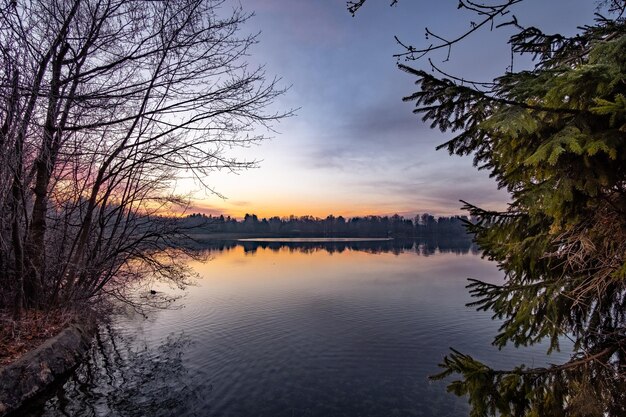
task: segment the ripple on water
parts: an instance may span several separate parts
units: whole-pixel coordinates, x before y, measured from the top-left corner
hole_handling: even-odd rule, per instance
[[[114,416],[152,415],[203,416],[371,416],[455,416],[467,413],[466,401],[447,394],[443,383],[430,383],[426,377],[438,371],[437,364],[451,346],[502,367],[524,360],[544,364],[543,347],[523,351],[508,348],[500,352],[490,345],[499,325],[487,314],[463,306],[468,300],[465,277],[469,274],[494,281],[501,279],[496,267],[474,255],[452,256],[440,253],[425,258],[413,252],[367,254],[353,250],[339,253],[282,251],[258,248],[253,257],[235,249],[214,256],[212,261],[198,270],[214,269],[218,272],[191,287],[183,309],[157,312],[147,320],[121,318],[102,334],[101,346],[92,353],[88,366],[83,366],[64,386],[63,393],[49,399],[43,416],[77,415]]]

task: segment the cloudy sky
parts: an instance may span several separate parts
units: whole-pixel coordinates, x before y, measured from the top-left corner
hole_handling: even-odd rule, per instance
[[[273,138],[249,149],[232,149],[228,155],[260,161],[260,167],[235,174],[218,172],[207,180],[225,199],[185,185],[194,192],[194,211],[228,214],[239,217],[248,212],[262,216],[311,215],[322,217],[328,215],[401,214],[411,216],[416,213],[427,212],[443,215],[460,213],[460,198],[488,208],[503,208],[507,203],[507,194],[497,188],[486,172],[476,171],[470,158],[460,158],[434,149],[452,135],[431,129],[412,113],[413,104],[402,102],[402,97],[415,91],[413,77],[397,69],[394,54],[401,50],[393,35],[414,46],[426,46],[425,27],[448,37],[462,34],[477,17],[457,8],[457,0],[400,0],[394,8],[385,0],[369,0],[354,18],[347,13],[344,0],[240,0],[244,10],[256,13],[243,30],[260,33],[259,42],[251,51],[250,62],[265,65],[268,76],[279,76],[290,90],[275,103],[276,110],[298,108],[296,115],[275,125],[276,133],[268,132]],[[485,28],[452,49],[451,60],[443,63],[446,54],[430,56],[436,64],[447,71],[466,78],[487,81],[504,72],[510,61],[510,51],[506,43],[510,31],[506,29],[490,30]],[[573,35],[577,27],[592,22],[595,4],[592,0],[526,0],[512,10],[521,24],[538,26],[546,31]],[[521,59],[515,59],[517,70],[527,64]],[[424,68],[426,60],[409,64]]]

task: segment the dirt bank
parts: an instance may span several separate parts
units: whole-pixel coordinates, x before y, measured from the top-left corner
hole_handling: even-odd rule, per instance
[[[19,407],[24,402],[41,392],[59,377],[74,368],[89,348],[91,341],[96,329],[95,321],[84,323],[72,323],[58,334],[12,363],[0,369],[0,416],[3,416]]]

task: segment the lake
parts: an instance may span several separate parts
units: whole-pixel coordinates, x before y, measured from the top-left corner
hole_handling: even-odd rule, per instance
[[[466,400],[446,393],[446,382],[430,382],[428,376],[438,372],[438,364],[451,346],[499,369],[523,362],[533,366],[565,359],[562,353],[546,358],[545,347],[495,349],[490,344],[499,327],[487,312],[478,312],[464,305],[471,300],[465,287],[468,277],[499,283],[503,275],[494,264],[481,258],[468,241],[324,241],[272,239],[223,242],[208,247],[206,262],[190,262],[199,277],[172,309],[149,313],[147,317],[132,313],[115,317],[110,325],[102,326],[88,360],[62,385],[55,386],[45,398],[22,413],[29,416],[327,416],[467,416]],[[161,286],[158,291],[178,292]]]

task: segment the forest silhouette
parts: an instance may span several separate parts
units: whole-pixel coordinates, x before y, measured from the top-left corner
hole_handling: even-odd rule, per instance
[[[216,216],[194,213],[180,220],[184,228],[195,234],[207,234],[207,236],[224,233],[260,237],[276,236],[285,237],[366,237],[389,238],[408,238],[442,236],[470,239],[464,226],[473,220],[466,216],[436,217],[427,213],[415,216],[412,220],[396,214],[392,216],[382,216],[372,215],[347,218],[330,215],[325,218],[319,218],[311,216],[299,216],[260,218],[254,214],[247,214],[241,220],[228,216]]]

